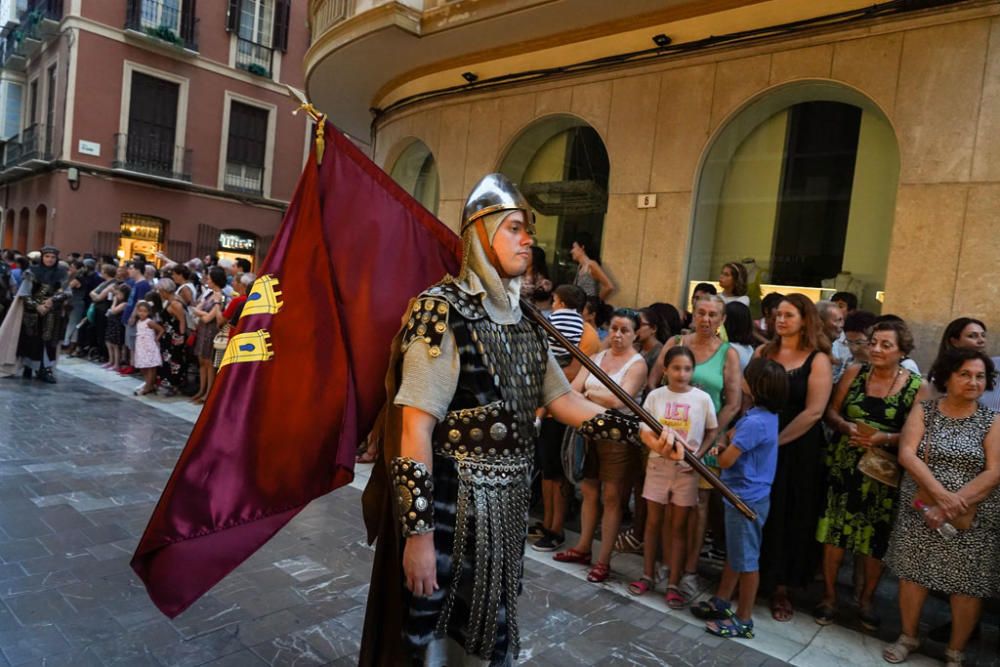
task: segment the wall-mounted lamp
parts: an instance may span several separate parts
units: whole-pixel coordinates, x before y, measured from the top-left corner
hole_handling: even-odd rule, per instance
[[[70,167],[67,171],[67,178],[69,185],[70,189],[74,191],[78,190],[80,186],[80,178],[79,169],[75,167]]]
[[[477,81],[479,77],[474,72],[468,71],[461,74],[462,77],[469,83],[473,83]]]
[[[652,39],[656,46],[662,48],[667,46],[672,43],[672,39],[665,34],[660,34],[654,35]]]

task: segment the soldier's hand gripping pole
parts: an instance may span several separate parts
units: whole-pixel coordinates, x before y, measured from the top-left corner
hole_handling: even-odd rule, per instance
[[[521,309],[534,320],[593,375],[630,410],[658,436],[662,433],[662,425],[619,386],[593,361],[571,342],[543,315],[531,303],[521,300]],[[756,520],[757,515],[739,496],[715,475],[706,465],[691,452],[683,438],[677,433],[677,440],[683,445],[685,460],[693,469],[705,479],[750,520]]]

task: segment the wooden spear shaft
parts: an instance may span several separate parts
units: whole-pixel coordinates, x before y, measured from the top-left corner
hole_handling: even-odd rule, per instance
[[[593,375],[632,412],[648,426],[659,437],[663,428],[661,424],[641,406],[621,387],[615,382],[592,360],[570,341],[536,308],[525,300],[521,300],[521,308]],[[754,521],[757,517],[756,513],[708,467],[690,451],[685,441],[679,434],[675,434],[678,440],[683,445],[685,460],[694,470],[704,478],[749,520]]]

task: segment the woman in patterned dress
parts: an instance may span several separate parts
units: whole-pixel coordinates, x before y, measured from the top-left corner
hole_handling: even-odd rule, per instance
[[[915,404],[901,434],[899,459],[906,472],[900,490],[899,509],[885,561],[888,567],[898,575],[902,632],[896,642],[885,649],[882,655],[887,662],[900,663],[919,645],[917,632],[921,611],[930,589],[950,595],[952,630],[946,653],[948,667],[962,665],[962,652],[980,616],[983,600],[1000,591],[1000,462],[1000,430],[994,413],[978,401],[983,393],[994,386],[994,365],[990,358],[980,350],[955,349],[937,358],[931,371],[931,380],[944,397]],[[937,530],[974,507],[976,516],[970,527],[948,538]],[[914,507],[919,486],[929,492],[931,500]]]
[[[814,612],[816,622],[822,625],[832,623],[835,611],[837,575],[846,550],[863,557],[865,574],[859,609],[862,625],[870,630],[878,629],[880,622],[872,607],[872,599],[883,570],[882,562],[894,521],[897,489],[868,477],[858,470],[858,463],[868,448],[879,447],[894,450],[898,447],[901,430],[915,400],[929,398],[929,392],[919,376],[901,367],[900,363],[913,348],[913,337],[903,322],[885,321],[874,325],[869,346],[870,363],[849,366],[838,384],[826,413],[827,423],[841,436],[832,442],[826,454],[828,481],[825,512],[817,527],[817,539],[824,544],[823,565],[825,592],[823,599]],[[859,428],[859,421],[874,429]]]
[[[163,304],[161,315],[161,323],[164,329],[164,335],[160,338],[161,354],[163,361],[160,371],[160,377],[168,396],[173,396],[181,389],[186,381],[188,362],[186,342],[187,334],[187,321],[185,307],[177,293],[178,287],[174,280],[162,277],[157,283],[157,289],[160,293]]]

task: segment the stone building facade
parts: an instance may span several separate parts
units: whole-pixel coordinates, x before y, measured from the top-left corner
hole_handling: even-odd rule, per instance
[[[601,259],[619,289],[610,301],[627,307],[661,301],[683,304],[693,280],[715,279],[723,261],[753,257],[764,273],[808,279],[811,283],[771,281],[823,297],[821,277],[832,287],[837,273],[851,272],[866,307],[899,314],[910,322],[919,341],[918,362],[927,363],[944,325],[955,315],[977,316],[1000,328],[1000,234],[1000,4],[983,2],[959,2],[841,22],[820,20],[801,29],[761,34],[759,38],[664,53],[663,57],[550,74],[505,85],[454,85],[453,72],[484,73],[511,71],[607,54],[617,40],[626,52],[636,30],[670,35],[692,22],[691,34],[722,34],[727,26],[765,29],[799,17],[790,3],[741,3],[744,25],[733,19],[733,3],[699,3],[703,9],[661,24],[666,15],[619,17],[586,33],[559,34],[485,52],[443,44],[439,61],[387,72],[372,71],[371,98],[344,102],[346,81],[336,66],[358,56],[357,50],[391,44],[396,57],[404,59],[410,36],[421,49],[430,48],[448,10],[451,30],[487,31],[517,7],[527,22],[538,3],[393,2],[394,18],[383,3],[345,2],[313,1],[313,46],[306,56],[307,88],[314,102],[370,147],[377,163],[396,176],[450,227],[457,228],[464,196],[483,173],[501,169],[532,188],[532,171],[544,172],[546,149],[567,164],[575,158],[551,142],[575,127],[595,133],[606,154],[605,192],[601,192],[601,156],[583,159],[584,191],[574,191],[567,172],[537,179],[534,201],[554,203],[553,225],[571,228],[569,235],[540,231],[551,261],[565,263],[564,246],[581,224],[577,213],[604,209],[599,231]],[[840,122],[824,124],[824,112],[842,113],[857,129],[845,141],[828,135]],[[812,3],[814,18],[852,9],[852,2]],[[839,167],[822,158],[824,141],[848,158]],[[382,108],[369,131],[361,120],[367,107]],[[797,155],[791,152],[792,135],[799,137]],[[510,37],[509,26],[496,24],[498,31]],[[485,15],[464,28],[478,10]]]

